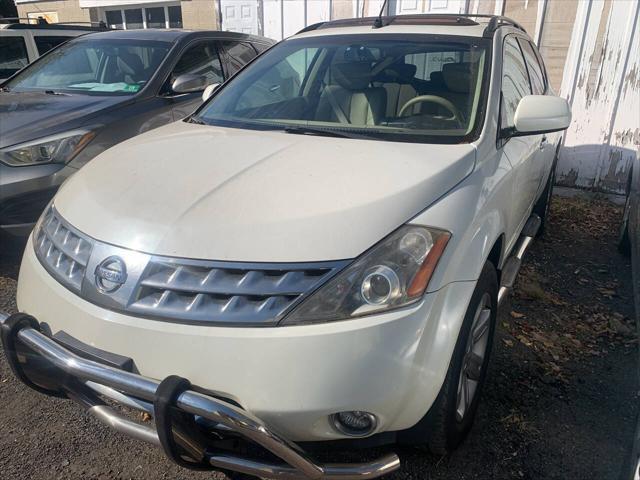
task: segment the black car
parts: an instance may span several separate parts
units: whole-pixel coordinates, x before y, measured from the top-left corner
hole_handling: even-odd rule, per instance
[[[275,42],[268,39],[238,33],[215,31],[149,30],[131,30],[96,33],[76,38],[47,53],[0,85],[0,231],[17,235],[27,234],[62,182],[88,161],[111,146],[146,131],[180,119],[191,113],[201,103],[205,87],[221,83]]]

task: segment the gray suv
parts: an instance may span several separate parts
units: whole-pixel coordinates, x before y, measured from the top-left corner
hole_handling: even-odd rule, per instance
[[[215,31],[131,30],[89,34],[70,41],[44,55],[0,85],[0,232],[21,235],[27,234],[62,182],[87,162],[106,149],[133,136],[184,117],[192,112],[202,102],[202,93],[207,86],[223,82],[259,54],[274,44],[273,40],[236,33]]]

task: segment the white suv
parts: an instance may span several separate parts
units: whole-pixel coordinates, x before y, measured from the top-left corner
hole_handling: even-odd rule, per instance
[[[95,26],[75,24],[50,24],[43,21],[37,24],[25,23],[20,23],[20,19],[0,19],[0,83],[14,74],[42,55],[60,44],[78,36],[93,32],[107,30],[106,26]]]
[[[487,371],[498,306],[512,285],[529,242],[541,230],[548,209],[560,133],[570,122],[568,103],[552,94],[538,49],[520,26],[503,17],[427,16],[332,21],[310,27],[266,51],[223,86],[190,118],[136,137],[104,152],[63,186],[33,232],[22,262],[18,290],[19,313],[3,320],[2,335],[10,365],[23,381],[42,392],[72,397],[117,430],[158,445],[178,464],[194,468],[213,468],[271,478],[375,478],[399,467],[399,459],[393,454],[365,464],[318,464],[297,443],[366,438],[370,443],[407,442],[426,444],[439,453],[456,447],[470,428]],[[100,396],[146,411],[154,417],[154,424],[138,424],[104,405]]]

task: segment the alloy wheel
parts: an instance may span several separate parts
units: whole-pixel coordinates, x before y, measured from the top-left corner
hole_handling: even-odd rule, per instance
[[[459,423],[463,420],[475,397],[485,364],[485,359],[489,342],[489,336],[492,310],[491,307],[491,295],[487,292],[482,297],[476,310],[470,332],[467,341],[461,370],[458,385],[456,411],[456,417]]]

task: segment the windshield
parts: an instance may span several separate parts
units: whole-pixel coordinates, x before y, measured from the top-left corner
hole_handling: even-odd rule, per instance
[[[9,81],[5,86],[14,91],[36,91],[40,90],[71,93],[80,93],[106,95],[132,95],[141,90],[153,75],[171,47],[171,43],[156,41],[145,41],[126,39],[119,40],[93,39],[88,37],[69,42],[41,59]]]
[[[378,34],[317,37],[284,41],[261,56],[220,91],[197,115],[196,120],[209,124],[244,128],[296,130],[311,133],[402,141],[437,143],[456,143],[469,141],[481,120],[486,95],[482,95],[489,62],[487,55],[489,44],[483,39],[426,35],[406,35]]]

